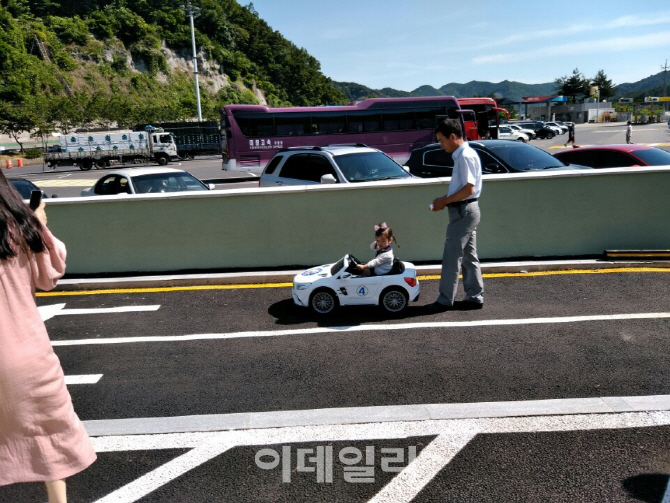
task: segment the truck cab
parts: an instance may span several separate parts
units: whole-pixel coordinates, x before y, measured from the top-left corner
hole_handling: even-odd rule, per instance
[[[150,135],[153,154],[154,158],[159,164],[164,165],[171,161],[175,161],[179,159],[176,142],[172,133],[154,130]]]

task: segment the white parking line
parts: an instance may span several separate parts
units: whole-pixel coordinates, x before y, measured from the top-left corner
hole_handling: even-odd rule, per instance
[[[96,384],[102,378],[103,374],[93,374],[91,375],[75,375],[65,376],[65,385],[91,384]]]
[[[196,334],[177,336],[148,336],[51,341],[53,346],[73,346],[163,342],[179,342],[203,340],[219,340],[245,338],[292,336],[319,334],[330,334],[354,332],[365,332],[441,328],[460,328],[490,326],[503,326],[570,323],[650,319],[665,319],[670,318],[670,313],[666,312],[657,313],[639,313],[603,315],[514,319],[480,320],[457,322],[431,322],[363,325],[335,327],[319,327],[304,329],[259,331],[224,333]]]
[[[68,315],[104,314],[116,313],[137,312],[155,311],[159,309],[160,305],[131,306],[127,306],[108,308],[73,309],[64,309],[66,303],[61,303],[59,304],[38,306],[38,310],[41,316],[43,321],[45,321],[55,316]]]

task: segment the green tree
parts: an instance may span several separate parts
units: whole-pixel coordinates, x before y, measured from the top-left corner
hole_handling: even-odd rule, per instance
[[[595,76],[592,81],[592,85],[598,86],[600,93],[600,99],[604,100],[615,95],[615,92],[613,84],[611,80],[607,78],[607,76],[603,70],[599,70]]]
[[[589,91],[589,80],[585,78],[577,68],[575,68],[571,76],[565,76],[555,79],[556,91],[560,94],[571,98],[572,103],[575,103],[578,95],[588,95]]]

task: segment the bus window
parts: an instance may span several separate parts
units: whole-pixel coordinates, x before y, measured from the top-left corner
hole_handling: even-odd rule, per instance
[[[421,129],[434,129],[437,123],[437,116],[445,116],[445,108],[440,108],[417,108],[415,111],[416,128]],[[447,118],[457,118],[457,114],[454,116],[448,112],[452,109],[447,109]]]
[[[274,124],[272,114],[243,113],[235,113],[235,118],[244,136],[249,137],[265,137],[274,135]]]
[[[380,116],[379,112],[369,111],[357,111],[348,113],[349,126],[347,131],[352,132],[374,132],[380,130]]]
[[[415,129],[414,122],[414,114],[413,110],[399,110],[397,111],[389,110],[387,111],[382,111],[382,129],[385,131],[398,131]]]
[[[278,113],[274,115],[275,119],[276,135],[279,136],[287,136],[311,134],[313,132],[309,113],[294,113]]]
[[[334,112],[332,113],[327,113],[315,115],[312,116],[312,122],[313,132],[317,134],[333,134],[342,133],[345,131],[346,119],[346,113],[340,112]]]

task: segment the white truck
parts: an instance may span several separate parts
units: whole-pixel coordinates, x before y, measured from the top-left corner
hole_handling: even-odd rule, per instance
[[[112,164],[139,163],[154,161],[161,165],[179,159],[174,135],[158,129],[153,129],[146,131],[119,131],[80,133],[69,134],[60,136],[60,145],[52,147],[44,155],[44,160],[49,167],[54,168],[60,163],[77,164],[81,170],[90,170],[94,165],[98,168],[104,168]]]

